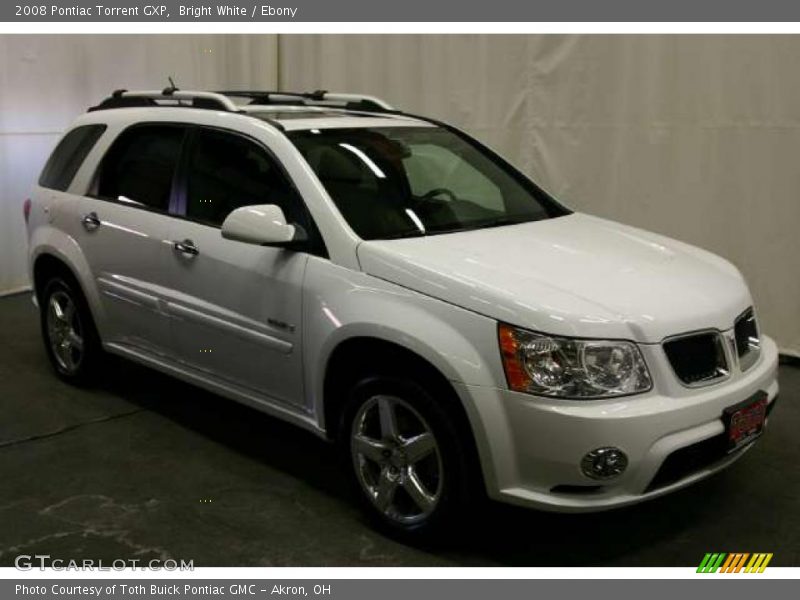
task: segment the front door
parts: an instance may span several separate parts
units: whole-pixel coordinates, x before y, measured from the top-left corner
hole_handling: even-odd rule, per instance
[[[214,129],[197,128],[193,133],[185,161],[185,182],[179,203],[184,219],[174,218],[169,234],[172,244],[170,287],[168,307],[179,358],[189,366],[222,381],[287,404],[302,403],[301,324],[302,284],[308,256],[305,252],[255,245],[223,239],[219,228],[229,212],[241,206],[261,204],[279,204],[290,223],[303,211],[300,201],[274,159],[256,142],[233,133]]]

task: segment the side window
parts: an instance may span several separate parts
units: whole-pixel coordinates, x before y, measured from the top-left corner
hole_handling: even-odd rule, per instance
[[[187,167],[187,183],[186,216],[213,226],[220,226],[229,213],[242,206],[262,204],[275,204],[281,207],[288,222],[303,222],[303,216],[300,201],[273,159],[258,145],[240,136],[220,131],[200,129],[189,156]]]
[[[123,132],[113,144],[101,163],[97,184],[97,196],[102,197],[164,211],[168,210],[174,174],[178,163],[185,131],[185,127],[166,125],[145,125],[134,127]]]
[[[60,191],[66,190],[86,157],[106,128],[106,125],[97,124],[76,127],[66,134],[58,144],[49,158],[38,181],[40,186]]]

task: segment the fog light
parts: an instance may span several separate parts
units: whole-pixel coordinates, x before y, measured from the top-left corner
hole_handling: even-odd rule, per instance
[[[598,480],[606,480],[619,476],[624,472],[628,465],[628,461],[627,457],[623,451],[614,447],[602,447],[594,450],[585,455],[581,462],[581,469],[584,475],[590,478]]]

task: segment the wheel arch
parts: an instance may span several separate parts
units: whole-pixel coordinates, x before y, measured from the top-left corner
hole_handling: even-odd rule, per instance
[[[75,244],[57,244],[49,243],[36,246],[36,250],[31,254],[30,272],[36,300],[40,302],[40,297],[45,283],[49,277],[55,274],[60,274],[71,279],[81,292],[87,304],[95,326],[101,332],[103,317],[97,288],[93,284],[93,279],[87,262]],[[65,247],[67,252],[61,251],[60,247]],[[63,233],[57,234],[66,237]],[[72,238],[67,238],[67,242]]]
[[[43,252],[38,255],[34,261],[32,270],[34,291],[38,301],[41,301],[41,295],[48,280],[56,275],[66,276],[74,282],[79,283],[73,268],[61,258],[49,252]]]
[[[323,389],[323,424],[328,438],[335,441],[338,433],[338,425],[345,402],[347,389],[361,378],[372,374],[397,375],[412,373],[415,381],[425,386],[453,417],[453,422],[464,443],[470,461],[476,468],[477,475],[480,479],[480,488],[484,488],[483,473],[477,441],[472,421],[460,397],[447,376],[425,356],[396,342],[369,335],[357,335],[340,341],[331,352],[325,366]]]

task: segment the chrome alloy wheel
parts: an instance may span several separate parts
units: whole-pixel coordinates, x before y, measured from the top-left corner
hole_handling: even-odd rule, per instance
[[[67,374],[73,374],[79,369],[83,356],[84,345],[83,332],[77,308],[73,299],[65,291],[55,291],[50,297],[48,302],[46,320],[49,345],[59,367]]]
[[[368,399],[357,412],[351,431],[351,452],[358,481],[372,503],[385,517],[405,525],[417,523],[423,520],[433,512],[442,494],[443,474],[441,455],[431,428],[419,413],[402,399],[393,396],[377,395]]]

